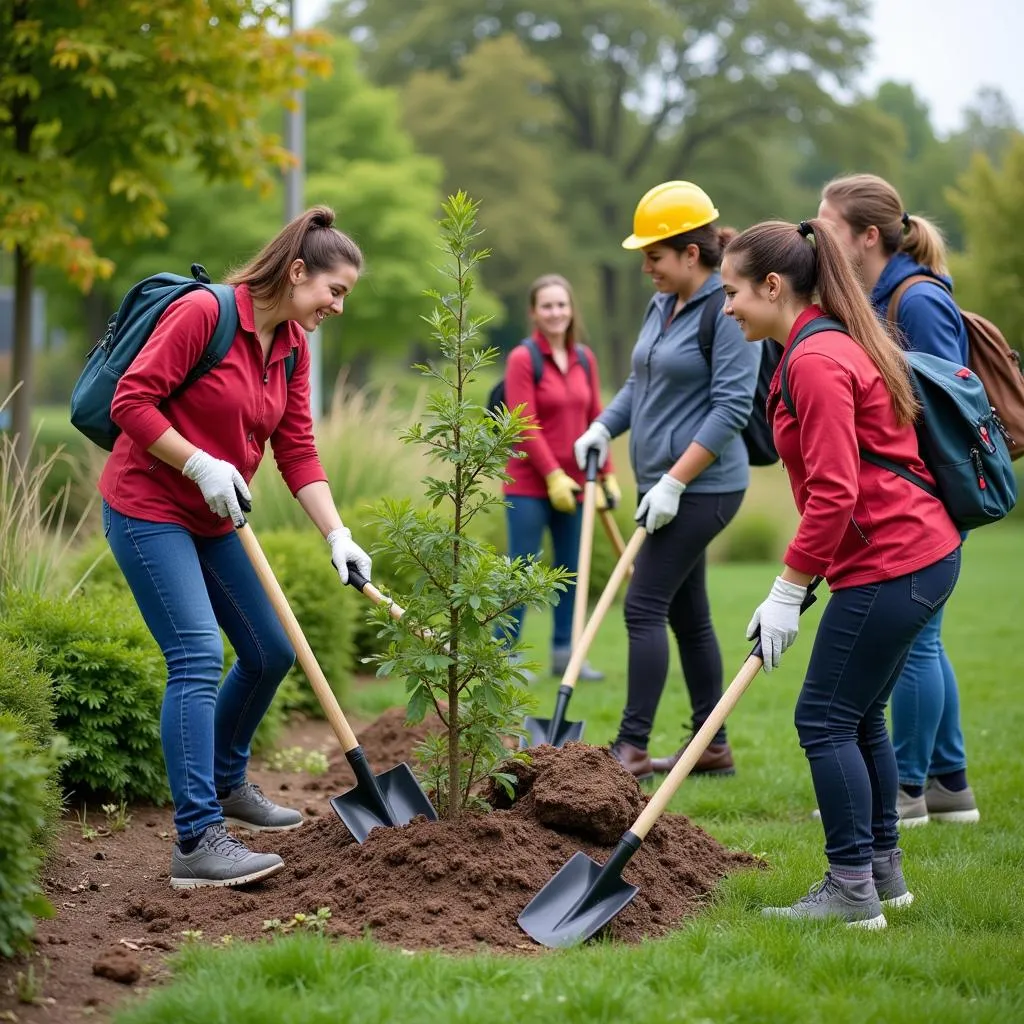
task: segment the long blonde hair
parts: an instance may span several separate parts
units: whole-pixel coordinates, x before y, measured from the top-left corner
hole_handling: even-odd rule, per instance
[[[821,198],[836,208],[858,236],[874,224],[878,229],[886,255],[890,256],[898,252],[905,252],[918,263],[939,274],[948,274],[947,250],[943,235],[937,226],[922,216],[906,213],[899,193],[889,182],[873,174],[858,174],[834,178],[823,189]]]
[[[770,272],[785,278],[797,299],[810,303],[816,294],[824,312],[844,325],[852,338],[874,362],[892,398],[897,421],[902,425],[913,423],[919,408],[910,382],[909,367],[902,349],[878,321],[842,245],[823,220],[814,219],[799,225],[779,221],[763,222],[744,231],[727,246],[726,254],[741,276],[758,283],[763,282]]]

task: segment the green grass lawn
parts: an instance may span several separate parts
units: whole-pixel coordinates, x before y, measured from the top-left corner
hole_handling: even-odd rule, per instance
[[[405,954],[366,942],[338,943],[303,936],[226,950],[191,944],[178,959],[176,981],[116,1017],[119,1024],[177,1024],[182,1021],[283,1024],[402,1021],[445,1024],[516,1022],[830,1022],[1024,1022],[1024,801],[1024,779],[1019,742],[1024,730],[1021,571],[1024,530],[1012,522],[973,535],[966,547],[963,574],[946,616],[946,642],[960,679],[971,776],[983,817],[979,826],[929,825],[906,834],[906,873],[918,900],[910,909],[889,912],[889,929],[870,933],[831,924],[801,926],[760,919],[759,907],[800,897],[824,870],[820,824],[809,816],[814,804],[808,770],[792,724],[792,711],[822,603],[808,614],[801,636],[779,672],[756,680],[728,723],[739,772],[733,779],[686,781],[670,808],[686,814],[726,845],[762,854],[772,869],[735,876],[723,883],[709,911],[668,938],[628,948],[601,943],[533,958]],[[603,744],[615,736],[625,683],[625,639],[620,608],[611,610],[591,656],[609,675],[604,683],[579,686],[569,716],[586,719],[588,741]],[[749,648],[742,635],[751,611],[769,590],[776,566],[716,565],[710,572],[713,606],[729,677],[738,670]],[[675,658],[650,747],[656,754],[675,749],[689,712]],[[361,712],[372,713],[401,698],[401,685],[392,680],[360,691]],[[549,623],[534,615],[527,632],[545,662]],[[543,714],[552,706],[558,681],[545,679],[538,687]]]

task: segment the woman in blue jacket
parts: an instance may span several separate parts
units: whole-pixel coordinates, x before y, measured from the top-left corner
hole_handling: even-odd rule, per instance
[[[911,350],[925,352],[966,365],[968,357],[966,327],[952,295],[952,280],[947,272],[945,243],[939,230],[925,218],[907,213],[895,188],[877,175],[860,174],[835,179],[824,187],[818,215],[834,226],[858,268],[879,319],[887,320],[894,294],[909,277],[922,276],[929,280],[914,282],[900,292],[895,321]],[[898,814],[904,827],[926,824],[930,819],[967,823],[979,821],[978,808],[966,775],[967,765],[956,676],[941,640],[943,613],[941,608],[915,641],[903,673],[894,690],[891,703],[893,738],[899,774]]]
[[[722,283],[718,271],[724,242],[733,234],[713,223],[720,215],[707,194],[694,183],[670,180],[650,190],[636,205],[633,231],[622,247],[643,252],[643,268],[657,291],[649,303],[632,356],[632,372],[615,397],[574,444],[578,464],[584,465],[588,449],[597,448],[603,465],[610,439],[629,430],[631,459],[640,499],[636,519],[651,535],[640,550],[624,604],[629,643],[627,700],[612,754],[639,779],[671,770],[681,752],[652,759],[647,748],[653,721],[668,673],[669,649],[666,624],[674,634],[691,703],[693,733],[701,727],[722,694],[722,658],[712,622],[706,584],[706,548],[737,513],[749,482],[748,454],[740,433],[750,417],[761,346],[746,343],[737,324],[722,314]],[[696,764],[694,773],[726,775],[734,772],[733,756],[723,727]],[[701,316],[707,302],[719,303],[710,360],[703,356],[698,338]]]

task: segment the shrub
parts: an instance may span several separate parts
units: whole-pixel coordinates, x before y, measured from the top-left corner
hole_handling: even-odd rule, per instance
[[[25,644],[36,653],[36,667],[50,676],[54,684],[55,725],[71,744],[62,777],[65,788],[112,795],[115,799],[164,801],[167,793],[159,731],[159,722],[165,675],[164,659],[134,607],[124,599],[106,595],[85,599],[55,600],[33,595],[15,595],[9,597],[6,616],[0,623],[0,637]]]
[[[782,524],[775,518],[764,514],[752,513],[740,517],[733,521],[720,536],[714,553],[721,562],[760,563],[779,560],[785,543],[782,533]]]
[[[20,734],[21,725],[12,715],[0,711],[0,955],[11,957],[25,946],[34,929],[34,916],[52,916],[53,909],[41,893],[38,884],[38,873],[44,858],[44,851],[36,838],[46,831],[50,781],[53,768],[52,756],[38,750]]]

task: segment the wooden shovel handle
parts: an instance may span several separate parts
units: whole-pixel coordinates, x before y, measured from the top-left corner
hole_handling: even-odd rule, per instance
[[[346,753],[356,748],[359,744],[341,709],[335,696],[314,655],[278,581],[271,568],[262,549],[247,522],[236,527],[236,532],[271,603],[295,651],[299,663],[309,680],[328,721]]]
[[[613,514],[610,508],[600,509],[600,514],[602,525],[617,555],[621,556],[625,549],[625,543]],[[629,576],[632,577],[634,570],[632,563],[627,570]]]
[[[350,563],[348,567],[349,573],[349,584],[376,605],[387,605],[390,616],[396,620],[400,620],[405,614],[404,609],[391,599],[385,596]]]
[[[679,759],[629,830],[642,841],[648,832],[707,748],[745,691],[763,666],[759,639],[739,672],[716,705],[705,722],[689,742]],[[810,583],[800,609],[801,614],[816,601],[815,590],[822,581],[821,577],[815,577]]]
[[[574,687],[590,647],[603,620],[628,569],[634,562],[637,554],[647,535],[646,530],[641,526],[634,533],[615,566],[582,634],[578,643],[573,648],[569,663],[561,680],[561,686]]]
[[[587,454],[586,481],[584,491],[583,512],[575,591],[575,599],[571,635],[571,645],[574,649],[578,644],[586,622],[589,592],[589,587],[597,495],[597,449],[590,449]]]

